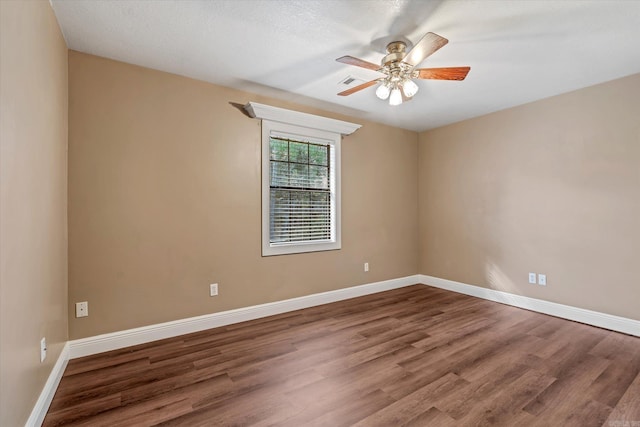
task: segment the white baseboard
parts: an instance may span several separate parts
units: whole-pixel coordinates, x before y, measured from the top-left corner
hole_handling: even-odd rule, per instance
[[[431,286],[493,301],[562,318],[571,320],[631,335],[640,336],[640,321],[599,312],[579,308],[495,290],[425,275],[417,275],[421,278],[418,282]]]
[[[53,367],[51,372],[35,405],[25,425],[27,427],[37,427],[41,426],[47,413],[68,362],[69,358],[69,343],[66,342],[56,362]]]
[[[378,282],[279,301],[178,320],[75,340],[69,342],[71,359],[172,337],[273,315],[343,300],[420,283],[420,275],[414,275],[401,278]]]

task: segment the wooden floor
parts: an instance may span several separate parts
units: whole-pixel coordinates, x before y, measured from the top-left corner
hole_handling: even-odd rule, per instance
[[[630,336],[421,285],[404,288],[156,342],[70,361],[43,425],[138,426],[151,425],[184,426],[400,426],[496,425],[511,426],[640,426],[640,338]]]

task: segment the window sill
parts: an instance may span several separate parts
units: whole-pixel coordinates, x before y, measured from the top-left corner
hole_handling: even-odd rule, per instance
[[[279,244],[271,244],[263,246],[262,255],[264,257],[282,255],[326,251],[337,250],[341,249],[341,242],[324,242],[322,243],[299,243],[293,244],[289,243]]]

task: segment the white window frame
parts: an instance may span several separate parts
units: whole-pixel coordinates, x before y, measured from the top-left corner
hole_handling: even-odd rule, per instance
[[[245,110],[253,117],[262,119],[262,226],[262,256],[268,256],[334,250],[341,249],[341,145],[342,135],[348,135],[358,129],[360,125],[323,117],[264,105],[251,102],[245,106]],[[333,180],[331,180],[331,215],[331,240],[283,243],[270,243],[270,139],[271,135],[306,142],[319,143],[331,145],[335,156],[333,167]]]
[[[340,213],[341,197],[340,187],[341,179],[340,173],[341,157],[341,136],[338,134],[281,123],[263,120],[262,127],[262,255],[267,256],[320,251],[336,250],[341,248],[341,217]],[[331,236],[330,240],[296,242],[270,243],[270,154],[270,140],[272,136],[304,142],[310,142],[330,145],[334,151],[333,160],[329,166],[332,179],[330,181]]]

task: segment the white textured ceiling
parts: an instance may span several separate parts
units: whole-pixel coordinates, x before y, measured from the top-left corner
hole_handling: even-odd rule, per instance
[[[332,110],[416,131],[428,129],[640,72],[640,1],[633,0],[316,0],[51,0],[69,48],[80,51],[240,89]],[[379,76],[375,72],[338,63],[334,59],[344,55],[351,55],[376,63],[382,58],[386,43],[401,36],[416,42],[429,30],[449,39],[449,43],[422,63],[422,67],[472,66],[466,81],[419,81],[420,91],[412,101],[393,107],[375,97],[375,88],[370,88],[347,97],[340,97],[335,94],[344,89],[338,84],[348,76],[367,81]]]

